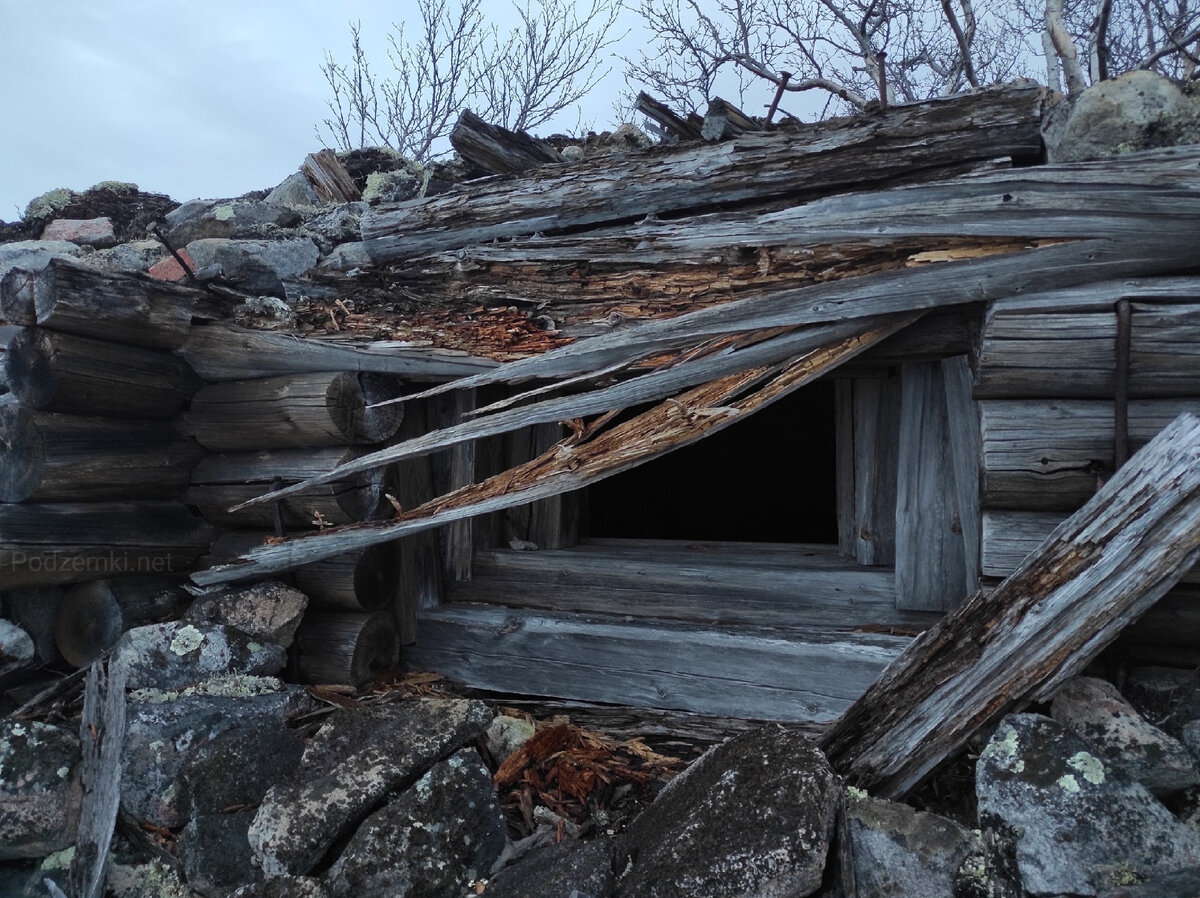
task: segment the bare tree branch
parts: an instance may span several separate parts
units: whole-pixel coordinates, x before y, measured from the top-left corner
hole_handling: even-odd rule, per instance
[[[1062,64],[1062,70],[1066,78],[1068,93],[1074,94],[1083,90],[1087,86],[1078,60],[1078,53],[1074,42],[1063,21],[1063,0],[1046,0],[1045,17],[1047,30],[1056,53]]]
[[[1112,10],[1113,0],[1097,0],[1097,11],[1090,31],[1091,49],[1089,56],[1089,74],[1093,84],[1108,78],[1108,56],[1107,45],[1109,24]]]

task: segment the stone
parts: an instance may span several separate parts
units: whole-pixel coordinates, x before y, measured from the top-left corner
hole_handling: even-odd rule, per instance
[[[487,748],[496,764],[499,765],[533,736],[535,729],[532,721],[499,713],[489,726],[486,735]]]
[[[42,271],[53,258],[77,258],[83,250],[77,245],[67,241],[24,240],[12,242],[0,245],[0,280],[10,271],[17,268],[33,271]]]
[[[58,607],[63,594],[62,589],[54,586],[26,588],[9,592],[3,596],[5,617],[25,631],[33,642],[36,660],[41,664],[48,665],[59,663],[64,660],[57,646],[55,638],[55,625]]]
[[[708,898],[806,896],[819,889],[841,799],[839,780],[822,754],[805,739],[779,726],[770,726],[737,735],[710,750],[666,786],[628,828],[622,850],[633,866],[620,883],[618,893],[625,898],[654,898],[671,895],[704,895]]]
[[[137,240],[107,249],[101,249],[87,256],[84,261],[90,267],[111,272],[146,272],[166,259],[174,261],[167,250],[160,242],[153,240]]]
[[[320,254],[316,244],[308,237],[283,240],[239,240],[215,238],[195,240],[187,245],[187,250],[199,269],[218,268],[223,277],[235,284],[244,292],[257,295],[285,296],[282,281],[298,277],[317,264]]]
[[[1200,720],[1194,720],[1185,724],[1181,729],[1181,737],[1182,741],[1196,758],[1200,758]]]
[[[615,845],[611,839],[597,839],[585,842],[568,839],[560,843],[547,845],[533,851],[510,866],[504,868],[489,880],[484,893],[488,898],[525,898],[536,895],[546,898],[604,898],[613,894],[615,879],[613,868]]]
[[[264,798],[248,834],[258,863],[267,877],[309,873],[334,843],[346,836],[395,789],[420,777],[434,764],[483,733],[492,716],[486,706],[477,701],[424,699],[397,704],[376,705],[335,713],[310,740],[301,761],[288,780],[271,788]]]
[[[277,329],[292,330],[297,324],[297,316],[285,300],[272,296],[248,297],[233,309],[232,316],[235,322],[258,329]]]
[[[1118,886],[1100,893],[1100,898],[1195,898],[1200,895],[1200,867],[1194,867],[1152,878],[1138,883]]]
[[[168,254],[165,258],[154,265],[147,271],[151,278],[171,282],[179,282],[187,279],[188,274],[174,255]],[[177,249],[178,254],[191,269],[193,273],[198,269],[195,262],[185,248]]]
[[[175,870],[158,860],[153,860],[148,863],[131,865],[114,863],[109,865],[105,894],[117,898],[194,898],[193,892],[184,884]]]
[[[1076,96],[1064,100],[1049,109],[1043,119],[1042,131],[1049,163],[1069,162],[1115,155],[1142,149],[1200,142],[1200,108],[1169,79],[1150,71],[1134,70],[1091,86]]]
[[[303,220],[296,210],[260,200],[194,200],[185,203],[166,215],[165,221],[168,240],[177,248],[205,238],[257,238],[278,236],[280,230],[296,227]]]
[[[425,195],[427,171],[417,163],[411,163],[396,170],[374,172],[367,176],[366,185],[362,193],[362,200],[372,205],[384,202],[400,202],[419,198]]]
[[[56,219],[49,222],[43,230],[41,236],[43,240],[61,240],[101,249],[116,246],[117,240],[112,220],[106,216],[87,220]]]
[[[236,888],[256,882],[261,876],[253,862],[247,834],[254,812],[251,808],[230,813],[207,813],[194,816],[183,829],[179,841],[179,855],[188,887],[207,898],[223,898]]]
[[[1106,681],[1089,677],[1077,677],[1065,683],[1053,699],[1050,710],[1051,717],[1091,744],[1107,762],[1158,795],[1166,795],[1200,783],[1200,771],[1195,758],[1184,745],[1147,721],[1123,698],[1114,685]]]
[[[12,621],[0,618],[0,682],[3,682],[12,675],[36,665],[36,652],[34,642],[28,633]]]
[[[145,697],[140,693],[133,693],[127,706],[127,728],[122,750],[122,807],[137,819],[146,820],[157,825],[177,828],[185,823],[194,801],[203,800],[204,792],[184,793],[174,780],[189,756],[223,734],[244,728],[259,732],[268,720],[281,727],[289,716],[312,707],[307,694],[298,687],[286,687],[274,680],[275,690],[256,695],[178,695],[169,693]],[[235,782],[244,775],[232,771],[229,776]],[[214,787],[228,790],[228,779]]]
[[[906,805],[870,797],[856,790],[849,790],[846,808],[852,851],[855,882],[859,898],[883,898],[887,896],[922,896],[926,898],[949,898],[954,894],[954,880],[960,868],[970,855],[980,853],[979,836],[944,817],[916,810]]]
[[[573,144],[563,147],[559,152],[565,162],[581,162],[585,157],[585,151],[579,144]]]
[[[490,773],[475,750],[464,749],[434,766],[414,784],[364,821],[326,877],[329,890],[335,898],[390,898],[403,895],[455,897],[466,893],[471,885],[484,878],[507,844],[506,824]]]
[[[220,591],[196,599],[183,617],[185,621],[200,624],[221,624],[235,628],[253,639],[273,643],[285,648],[290,646],[308,603],[308,597],[302,592],[279,581],[268,581]]]
[[[260,883],[241,887],[230,894],[229,898],[331,898],[320,880],[312,877],[284,875],[266,880]]]
[[[364,243],[360,241],[341,244],[333,248],[326,257],[321,260],[319,267],[326,269],[330,268],[343,271],[369,267],[373,264]]]
[[[1143,717],[1172,736],[1180,737],[1182,726],[1193,720],[1200,719],[1200,679],[1195,671],[1168,667],[1145,666],[1136,668],[1126,680],[1123,690],[1123,695]]]
[[[317,244],[322,254],[328,254],[336,245],[361,240],[360,224],[362,215],[370,208],[366,202],[353,202],[339,205],[320,212],[305,221],[303,229]]]
[[[228,675],[270,676],[280,671],[286,662],[286,653],[280,645],[258,642],[239,630],[218,624],[198,625],[184,621],[174,621],[133,628],[122,635],[113,652],[113,662],[123,669],[128,689],[148,688],[162,690],[179,690],[210,678]]]
[[[1094,753],[1089,744],[1053,720],[1036,714],[1013,714],[1003,719],[977,761],[976,785],[981,827],[1008,826],[1017,831],[1016,860],[1024,890],[1034,895],[1095,895],[1100,891],[1140,879],[1166,874],[1200,862],[1200,835],[1179,822],[1144,786],[1127,778]]]
[[[291,208],[302,212],[309,207],[321,206],[321,200],[303,172],[297,171],[286,178],[265,197],[264,202],[271,205]]]
[[[82,794],[77,768],[81,757],[78,738],[72,732],[40,722],[0,719],[0,861],[24,858],[40,858],[75,844]]]

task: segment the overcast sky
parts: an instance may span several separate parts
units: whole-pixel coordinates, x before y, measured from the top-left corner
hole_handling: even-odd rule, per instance
[[[81,190],[103,180],[127,181],[180,200],[225,197],[273,186],[297,169],[306,154],[321,147],[313,128],[325,115],[326,88],[319,70],[325,48],[348,61],[349,21],[359,19],[378,65],[385,65],[384,40],[390,25],[415,6],[414,0],[285,0],[0,0],[0,219],[16,221],[30,199],[58,186]],[[599,129],[613,125],[612,103],[623,83],[620,60],[613,60],[613,75],[589,101],[583,116]],[[484,0],[485,12],[502,17],[512,8],[509,0]]]

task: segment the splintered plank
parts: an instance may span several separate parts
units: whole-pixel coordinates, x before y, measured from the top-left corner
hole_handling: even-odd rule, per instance
[[[1184,413],[1140,451],[1077,513],[1061,525],[1013,575],[989,594],[978,594],[920,637],[821,739],[833,766],[851,782],[887,798],[903,796],[978,731],[1028,703],[1048,701],[1063,682],[1080,671],[1127,626],[1157,602],[1200,557],[1200,418]]]
[[[847,708],[909,642],[908,638],[873,634],[779,634],[746,628],[727,631],[706,626],[642,619],[632,622],[620,618],[547,613],[480,606],[447,606],[420,613],[417,643],[405,650],[404,662],[409,668],[433,670],[481,689],[676,710],[732,717],[789,721],[828,721]]]

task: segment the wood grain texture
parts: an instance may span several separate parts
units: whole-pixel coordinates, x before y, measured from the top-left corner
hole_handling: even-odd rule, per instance
[[[344,684],[360,686],[372,678],[394,669],[400,661],[400,641],[395,622],[390,613],[380,611],[371,614],[310,612],[305,614],[295,638],[298,671],[302,682],[318,684]]]

